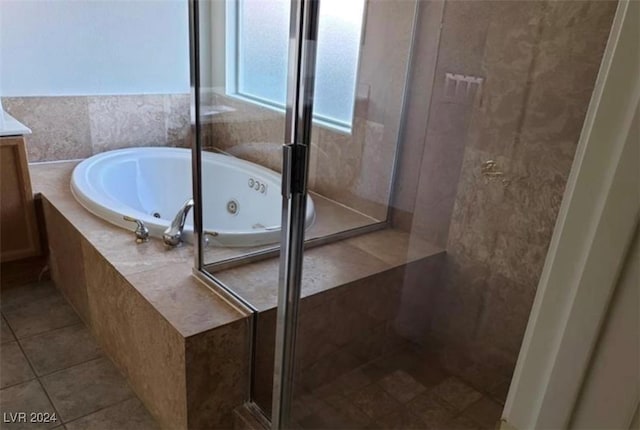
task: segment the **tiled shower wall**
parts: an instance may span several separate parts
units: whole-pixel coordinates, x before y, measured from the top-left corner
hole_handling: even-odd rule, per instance
[[[6,111],[29,127],[34,133],[26,137],[29,162],[64,160],[85,158],[97,153],[119,148],[139,146],[172,146],[185,147],[189,145],[190,120],[190,94],[161,94],[156,95],[72,96],[32,97],[11,97],[3,98],[3,105]]]
[[[429,335],[509,365],[515,362],[534,297],[617,3],[594,1],[475,2],[469,1],[425,2],[420,19],[425,25],[422,35],[427,35],[434,24],[433,11],[444,5],[439,47],[419,39],[413,67],[415,71],[432,69],[434,76],[431,100],[424,82],[413,80],[404,149],[396,200],[396,225],[446,248],[447,258],[442,277],[431,304]],[[483,89],[461,98],[451,97],[445,90],[445,72],[483,77]],[[494,167],[487,170],[486,161],[495,161]]]

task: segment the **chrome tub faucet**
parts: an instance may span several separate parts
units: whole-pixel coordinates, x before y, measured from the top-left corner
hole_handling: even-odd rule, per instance
[[[189,211],[194,205],[193,199],[188,199],[183,204],[170,225],[163,233],[163,240],[164,244],[170,247],[177,247],[182,241],[182,235],[187,216]]]
[[[136,238],[136,243],[140,244],[149,240],[149,231],[142,220],[140,220],[126,215],[122,217],[125,221],[134,222],[136,223],[136,228],[134,231]]]

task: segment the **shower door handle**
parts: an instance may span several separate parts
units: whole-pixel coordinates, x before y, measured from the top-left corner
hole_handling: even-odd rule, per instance
[[[306,161],[308,146],[303,144],[284,144],[283,149],[282,189],[282,196],[288,198],[294,193],[301,193],[305,192]]]

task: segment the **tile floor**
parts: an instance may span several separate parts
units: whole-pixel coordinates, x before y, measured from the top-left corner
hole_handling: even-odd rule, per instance
[[[416,345],[408,345],[399,351],[371,362],[314,391],[303,393],[294,400],[293,407],[293,416],[296,427],[302,429],[479,429],[495,429],[501,415],[509,380],[502,372],[456,358],[448,357],[440,351],[434,353]]]
[[[0,427],[10,429],[45,429],[54,428],[72,430],[135,430],[158,429],[157,425],[114,366],[101,350],[75,312],[50,282],[32,284],[2,291],[0,299],[1,326],[0,367]],[[296,427],[304,429],[494,429],[500,417],[509,382],[507,377],[475,363],[461,361],[457,356],[448,356],[414,345],[408,345],[397,352],[375,360],[311,392],[305,392],[296,398],[293,407],[293,415]],[[9,422],[16,412],[41,412],[55,415],[58,420],[48,423]]]
[[[1,328],[0,339],[0,427],[8,429],[46,429],[51,428],[73,430],[93,429],[98,430],[137,430],[158,429],[157,425],[127,384],[124,378],[101,350],[84,324],[51,282],[43,282],[2,290],[0,297]],[[16,418],[15,412],[27,412],[27,421],[31,412],[55,414],[56,420],[47,423],[10,422]]]

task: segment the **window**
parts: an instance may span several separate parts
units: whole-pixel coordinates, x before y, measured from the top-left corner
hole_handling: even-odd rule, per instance
[[[291,0],[227,0],[227,93],[264,105],[284,110],[286,100],[286,94],[290,9]],[[343,129],[351,129],[354,108],[356,79],[365,0],[321,0],[320,9],[315,91],[314,120]]]

